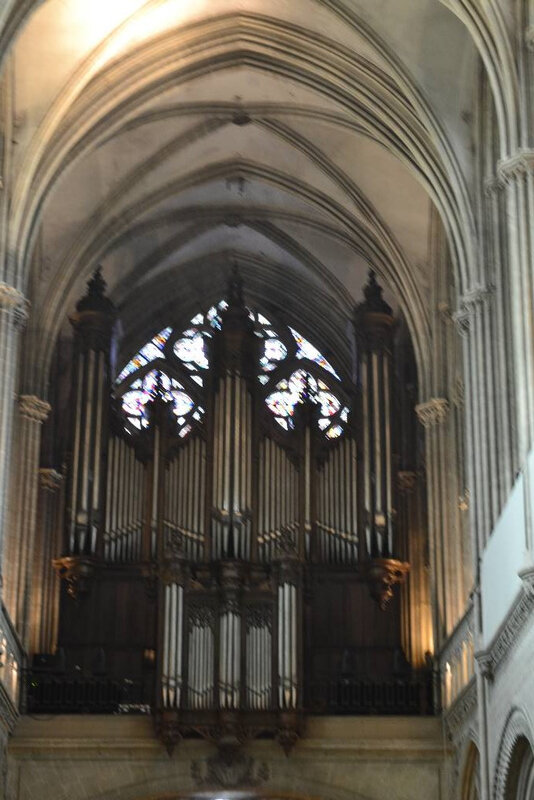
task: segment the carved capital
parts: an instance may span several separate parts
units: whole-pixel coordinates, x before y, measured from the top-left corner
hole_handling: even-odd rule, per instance
[[[525,594],[534,599],[534,567],[529,567],[519,572],[519,576],[522,581],[523,587]]]
[[[460,336],[465,337],[468,335],[472,313],[471,309],[464,306],[455,312],[452,316],[453,321],[455,324],[458,332]]]
[[[11,315],[14,326],[19,330],[23,330],[29,316],[29,302],[21,292],[14,287],[4,282],[0,282],[0,311]]]
[[[534,150],[531,149],[521,148],[515,154],[508,158],[499,161],[498,166],[498,177],[506,184],[530,174],[534,169]]]
[[[40,485],[42,489],[52,492],[57,491],[60,487],[64,477],[54,469],[44,468],[39,469]]]
[[[495,661],[493,654],[487,651],[482,651],[475,654],[475,658],[479,666],[482,676],[487,680],[492,681],[494,677]]]
[[[492,197],[498,194],[505,188],[506,184],[500,176],[495,176],[486,180],[484,184],[484,190],[487,197]]]
[[[43,423],[48,417],[51,408],[50,404],[34,395],[21,395],[19,398],[19,408],[21,416],[34,422]]]
[[[416,406],[415,409],[418,419],[425,428],[428,428],[442,423],[446,418],[449,408],[448,400],[444,398],[431,398],[431,399]]]
[[[479,285],[474,287],[464,294],[460,301],[459,308],[453,315],[453,319],[457,326],[458,332],[463,336],[467,335],[472,318],[481,311],[485,303],[487,303],[494,292],[495,288],[491,283],[487,285]]]

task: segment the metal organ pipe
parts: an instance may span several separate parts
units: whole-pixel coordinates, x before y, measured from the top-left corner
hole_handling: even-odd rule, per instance
[[[215,400],[214,426],[213,521],[213,554],[215,558],[232,557],[249,559],[251,551],[251,527],[250,510],[252,503],[251,463],[252,453],[251,440],[252,402],[245,379],[238,374],[227,373],[221,378]]]
[[[334,444],[322,468],[318,471],[317,514],[317,535],[319,540],[318,555],[320,560],[327,563],[354,564],[358,559],[358,532],[357,491],[358,481],[357,446],[354,439],[345,436]]]
[[[183,614],[184,604],[183,599],[184,591],[182,585],[173,582],[165,585],[164,590],[164,624],[162,670],[162,700],[165,707],[179,709],[182,701],[183,664]]]
[[[258,551],[260,560],[266,562],[273,560],[276,556],[278,543],[283,535],[290,537],[295,548],[297,544],[297,532],[299,527],[298,504],[298,472],[291,462],[284,449],[271,439],[264,437],[259,444],[258,529]]]
[[[201,559],[204,545],[204,535],[205,479],[204,475],[206,456],[206,446],[204,440],[197,436],[189,440],[181,446],[173,461],[169,465],[165,472],[164,523],[164,535],[166,548],[172,543],[179,546],[184,557],[195,561]]]
[[[106,508],[104,542],[104,559],[111,562],[124,563],[141,559],[141,541],[143,522],[143,496],[145,467],[136,457],[133,447],[120,436],[112,435],[109,440],[108,449],[106,488]]]
[[[289,582],[284,582],[279,585],[278,592],[278,658],[279,680],[279,704],[281,709],[295,709],[297,705],[298,672],[297,663],[297,648],[298,644],[297,631],[297,593],[296,586]]]

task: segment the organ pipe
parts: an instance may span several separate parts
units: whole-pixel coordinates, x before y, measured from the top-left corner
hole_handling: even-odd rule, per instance
[[[104,560],[112,562],[122,563],[142,560],[142,537],[144,512],[143,503],[143,490],[145,478],[145,467],[138,459],[133,446],[121,436],[111,434],[108,444],[106,507],[104,541]]]
[[[316,534],[318,546],[317,558],[321,563],[354,564],[359,560],[358,547],[358,469],[356,440],[346,437],[335,444],[328,454],[322,467],[317,474],[317,511]]]
[[[254,367],[258,359],[258,341],[254,331],[254,325],[244,304],[241,279],[235,270],[229,285],[228,307],[222,312],[221,332],[213,344],[216,368],[213,421],[213,493],[211,531],[212,557],[218,559],[225,558],[250,559],[252,551],[252,412],[253,407],[252,394],[255,378]]]

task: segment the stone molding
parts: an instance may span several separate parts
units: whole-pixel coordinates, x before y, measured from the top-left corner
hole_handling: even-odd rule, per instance
[[[477,691],[475,678],[473,677],[460,693],[450,708],[444,712],[444,719],[446,727],[452,739],[456,738],[461,730],[476,710],[477,706]]]
[[[472,601],[471,600],[463,616],[458,622],[448,638],[440,653],[440,664],[450,661],[461,654],[462,647],[463,643],[474,637],[474,610]]]
[[[491,681],[495,675],[512,651],[524,627],[531,618],[534,607],[534,568],[530,568],[518,574],[524,582],[519,595],[500,629],[487,649],[476,654],[476,659],[480,666],[482,674]]]
[[[0,310],[12,314],[14,324],[17,329],[24,329],[29,316],[29,302],[25,296],[18,290],[14,287],[4,282],[0,282]]]
[[[510,767],[518,739],[524,737],[530,744],[531,748],[534,748],[534,740],[531,728],[523,713],[517,708],[513,708],[505,724],[500,743],[495,772],[493,797],[497,800],[504,800],[506,793],[506,786],[508,779]]]
[[[43,423],[48,417],[51,408],[50,404],[34,395],[20,395],[19,400],[19,408],[21,416],[32,421]]]
[[[534,149],[520,148],[515,154],[498,162],[497,171],[498,178],[506,184],[508,184],[517,179],[534,172]]]
[[[40,484],[42,489],[54,492],[60,488],[63,480],[63,476],[55,470],[50,468],[39,468]]]
[[[434,397],[429,400],[416,406],[415,409],[418,419],[425,428],[429,428],[444,422],[447,416],[449,409],[449,401],[445,398]]]
[[[1,681],[0,682],[0,717],[1,723],[5,728],[9,734],[11,734],[19,717],[18,712],[13,702]]]

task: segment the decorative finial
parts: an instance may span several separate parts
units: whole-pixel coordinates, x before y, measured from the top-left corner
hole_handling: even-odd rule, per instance
[[[89,296],[102,298],[104,296],[107,285],[102,273],[102,267],[100,264],[94,272],[91,278],[87,283],[87,293]]]
[[[86,311],[95,311],[111,315],[115,315],[116,310],[114,304],[105,294],[107,286],[106,282],[103,277],[101,264],[99,265],[94,272],[87,284],[87,290],[85,296],[80,299],[76,306],[77,311],[81,312]]]
[[[244,306],[243,289],[243,281],[239,272],[238,266],[236,260],[233,263],[231,274],[228,283],[228,299],[229,305],[238,306]]]
[[[391,315],[393,310],[391,308],[382,297],[383,291],[382,287],[377,283],[375,270],[370,269],[368,282],[363,289],[365,299],[361,306],[362,310]]]

